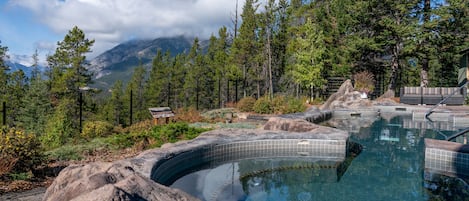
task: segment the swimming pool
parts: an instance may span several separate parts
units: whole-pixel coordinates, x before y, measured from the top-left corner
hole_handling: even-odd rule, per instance
[[[387,120],[382,118],[372,119],[337,119],[327,124],[351,132],[350,140],[362,145],[362,151],[358,156],[341,161],[333,161],[321,159],[309,158],[298,159],[281,157],[277,158],[254,158],[233,161],[199,170],[188,174],[180,178],[171,185],[171,187],[178,188],[202,200],[296,200],[300,201],[313,200],[350,200],[454,200],[458,195],[443,195],[432,193],[433,186],[424,180],[424,138],[444,139],[445,135],[450,135],[456,131],[440,127],[436,131],[433,126],[413,122],[410,116],[398,116]],[[445,194],[444,190],[434,191]]]

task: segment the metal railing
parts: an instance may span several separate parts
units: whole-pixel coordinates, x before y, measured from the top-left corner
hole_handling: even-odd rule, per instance
[[[431,108],[425,113],[425,117],[429,122],[433,122],[429,117],[439,105],[443,104],[450,98],[459,91],[461,91],[467,84],[467,79],[464,84],[463,84],[451,93],[451,94],[444,98],[437,104]],[[459,132],[452,135],[446,138],[447,141],[450,141],[458,137],[467,133],[469,133],[469,127],[467,127]]]
[[[430,121],[432,121],[429,117],[434,111],[438,106],[443,104],[450,98],[458,92],[462,90],[467,84],[467,80],[466,82],[451,93],[451,94],[444,98],[437,104],[428,110],[425,114],[425,118]]]

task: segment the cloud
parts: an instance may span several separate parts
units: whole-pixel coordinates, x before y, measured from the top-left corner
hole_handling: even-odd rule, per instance
[[[92,47],[94,54],[98,54],[118,44],[133,38],[140,38],[151,39],[161,37],[182,35],[191,36],[196,36],[204,39],[208,38],[211,34],[218,34],[218,29],[223,26],[232,27],[232,17],[235,11],[236,1],[232,0],[39,0],[10,0],[11,4],[25,8],[31,11],[42,23],[46,25],[55,32],[65,35],[73,26],[77,26],[85,32],[87,38],[96,40],[95,45]],[[239,0],[239,8],[242,9],[243,0]]]
[[[33,62],[33,60],[31,56],[25,55],[19,55],[11,54],[13,55],[9,55],[8,54],[9,58],[8,60],[13,63],[17,63],[26,66],[32,66]]]

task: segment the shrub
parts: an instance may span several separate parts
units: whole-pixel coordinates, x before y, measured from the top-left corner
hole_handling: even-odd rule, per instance
[[[202,114],[203,117],[208,120],[212,120],[210,122],[224,121],[226,119],[232,119],[236,112],[234,108],[223,108],[219,109],[211,110]]]
[[[130,126],[126,128],[125,128],[123,132],[143,132],[143,131],[151,129],[154,125],[153,124],[153,120],[145,120],[143,121],[142,121],[135,123]],[[117,132],[120,133],[122,132]]]
[[[187,107],[189,108],[180,108],[176,109],[175,114],[174,120],[177,121],[179,121],[191,123],[203,121],[204,119],[196,109],[192,107]]]
[[[271,103],[273,108],[273,112],[276,114],[281,114],[285,113],[286,107],[287,107],[286,102],[288,100],[285,96],[281,95],[277,95],[272,99]]]
[[[111,149],[111,143],[107,139],[109,138],[103,138],[97,137],[88,142],[78,144],[76,143],[71,143],[61,146],[60,147],[46,152],[49,158],[53,160],[80,160],[87,157],[85,156],[96,155],[105,152],[109,151]],[[125,142],[124,140],[120,142]]]
[[[73,117],[73,112],[71,108],[73,108],[73,104],[71,100],[65,99],[57,106],[57,108],[49,119],[46,124],[46,128],[45,131],[47,132],[40,136],[40,140],[44,148],[51,149],[56,148],[65,144],[74,136],[76,136],[79,134],[77,129],[73,126],[75,125]]]
[[[32,176],[33,175],[27,172],[22,172],[20,173],[13,173],[9,174],[9,177],[13,180],[27,180],[31,178]]]
[[[261,114],[269,114],[273,113],[273,109],[272,104],[268,97],[264,96],[264,97],[259,98],[255,103],[253,108],[254,112]]]
[[[288,100],[287,98],[286,106],[282,112],[283,114],[288,113],[294,113],[301,112],[305,111],[307,107],[306,106],[303,100],[295,98],[289,98]]]
[[[151,147],[157,147],[169,142],[173,143],[179,140],[187,140],[192,139],[196,137],[201,133],[211,129],[190,127],[187,123],[179,122],[178,123],[174,123],[162,125],[155,126],[149,130],[141,132],[137,132],[131,133],[132,138],[136,142],[145,141],[149,141]]]
[[[26,172],[30,170],[37,165],[42,164],[43,157],[41,148],[40,144],[35,135],[31,134],[15,128],[2,127],[0,130],[0,159],[1,161],[0,174],[10,172],[12,171],[17,172]]]
[[[242,98],[237,104],[237,108],[242,112],[250,112],[254,111],[254,105],[256,101],[253,97],[244,97],[246,98]]]
[[[89,139],[97,137],[103,137],[108,135],[112,133],[113,127],[114,126],[110,123],[105,121],[88,121],[84,123],[83,130],[82,129],[81,137],[89,140]]]
[[[353,76],[355,83],[355,89],[361,92],[369,93],[373,91],[375,86],[375,82],[374,75],[371,73],[367,71],[363,71],[359,73],[358,73]]]

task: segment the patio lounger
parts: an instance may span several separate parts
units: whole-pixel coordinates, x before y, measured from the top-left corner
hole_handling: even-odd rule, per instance
[[[444,104],[451,105],[463,105],[465,101],[465,99],[467,95],[466,90],[468,89],[464,88],[460,89],[457,87],[443,87],[441,90],[442,98],[445,98],[453,93],[453,91],[458,90],[455,94],[446,100]]]
[[[436,105],[437,104],[442,100],[441,89],[440,87],[423,87],[422,90],[422,104],[432,105]]]
[[[402,87],[400,91],[400,103],[415,105],[422,104],[422,88],[420,87]]]

